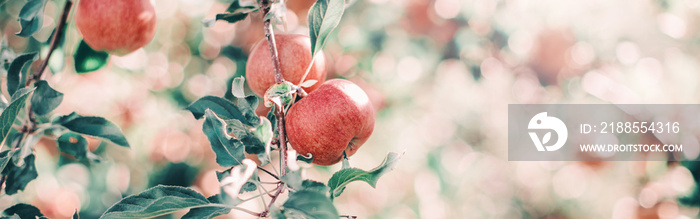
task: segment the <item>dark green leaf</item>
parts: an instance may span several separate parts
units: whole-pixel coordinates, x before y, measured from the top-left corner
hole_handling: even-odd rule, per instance
[[[302,161],[306,163],[312,163],[313,161],[313,156],[311,156],[311,154],[304,155],[300,154],[297,155],[297,160],[300,161]]]
[[[2,214],[9,215],[17,215],[22,219],[34,219],[37,217],[43,217],[43,215],[37,207],[28,204],[20,203],[4,210]]]
[[[77,73],[85,73],[95,71],[101,68],[106,65],[109,57],[109,53],[102,51],[96,51],[89,46],[88,44],[81,40],[81,41],[74,55],[74,61],[75,69]]]
[[[281,209],[275,206],[271,206],[273,207],[270,210],[270,215],[272,219],[286,219],[287,217],[282,213]]]
[[[273,134],[273,138],[275,138],[278,131],[277,127],[278,125],[277,118],[275,115],[276,106],[272,106],[266,117],[270,122],[272,126]]]
[[[80,218],[78,213],[77,208],[72,217],[72,219],[79,219]]]
[[[196,119],[201,119],[204,115],[206,109],[210,109],[219,116],[229,119],[235,119],[243,121],[247,121],[246,118],[236,105],[225,99],[219,97],[211,96],[206,96],[199,99],[186,108],[188,110],[193,114]]]
[[[226,11],[228,13],[217,14],[216,17],[216,21],[221,20],[225,21],[229,23],[234,23],[241,20],[245,19],[246,16],[250,13],[255,12],[259,10],[257,7],[253,6],[241,6],[239,0],[234,0],[229,6]]]
[[[248,13],[242,13],[238,12],[240,13],[233,13],[217,14],[216,16],[216,20],[221,20],[225,21],[229,23],[235,23],[244,19],[247,17]]]
[[[245,145],[245,151],[250,154],[259,154],[264,152],[266,146],[272,139],[273,134],[271,125],[269,121],[265,118],[260,120],[260,124],[254,127],[249,126],[242,123],[238,120],[226,120],[227,126],[227,130],[231,133]]]
[[[79,116],[77,117],[59,124],[74,132],[87,135],[105,139],[110,141],[120,146],[129,147],[129,145],[121,130],[115,125],[109,121],[101,117],[85,116]]]
[[[33,180],[38,176],[35,165],[35,158],[33,154],[31,154],[24,158],[24,164],[21,166],[7,165],[5,169],[6,171],[2,171],[7,175],[5,186],[6,184],[5,190],[6,194],[11,195],[16,194],[19,190],[24,190],[27,184]]]
[[[8,94],[12,95],[22,86],[23,86],[26,80],[26,74],[31,62],[37,57],[37,53],[29,53],[20,55],[12,61],[8,70],[7,77],[7,84]]]
[[[78,159],[82,159],[87,157],[87,149],[88,143],[86,139],[81,135],[69,132],[60,136],[57,140],[58,147],[61,152],[71,155]]]
[[[59,106],[63,99],[63,94],[51,88],[47,82],[43,80],[39,80],[35,84],[36,89],[34,94],[31,99],[32,109],[33,112],[38,115],[45,115]]]
[[[347,184],[354,181],[363,181],[367,182],[370,186],[375,187],[377,182],[382,175],[391,170],[401,156],[393,152],[388,154],[384,161],[377,167],[369,171],[365,171],[360,169],[354,168],[343,169],[333,174],[333,176],[329,179],[328,184],[331,190],[331,197],[338,197],[342,192]]]
[[[323,194],[327,196],[329,193],[330,189],[324,184],[323,183],[311,180],[303,180],[301,186],[301,190],[312,191],[314,191]]]
[[[342,169],[346,169],[350,168],[350,164],[345,151],[343,151],[342,165]]]
[[[286,217],[291,218],[300,218],[331,219],[335,219],[339,218],[337,210],[330,199],[326,196],[315,191],[303,190],[290,194],[289,198],[283,205],[284,209],[283,212]]]
[[[188,188],[175,186],[169,186],[157,185],[138,194],[129,196],[121,200],[108,209],[100,218],[145,218],[154,217],[171,213],[184,209],[204,207],[208,207],[212,204],[204,196],[197,192]]]
[[[241,162],[245,157],[243,144],[226,133],[226,124],[224,120],[220,118],[211,109],[205,109],[205,120],[203,126],[203,131],[209,140],[212,148],[216,155],[216,161],[220,166],[228,167],[241,164]]]
[[[46,0],[30,0],[21,8],[19,15],[19,21],[22,28],[20,32],[16,35],[23,37],[28,37],[37,31],[42,27],[43,19],[43,11]]]
[[[9,152],[13,150],[5,150],[7,151],[0,152],[0,172],[4,169],[9,162],[13,155],[14,154]]]
[[[34,89],[23,89],[13,95],[12,100],[9,105],[2,113],[0,116],[0,145],[5,139],[10,131],[15,120],[21,109],[24,108],[26,100],[29,94]]]
[[[73,112],[67,115],[60,116],[56,118],[51,122],[54,124],[63,124],[68,122],[74,119],[82,117],[83,116],[81,116],[75,112]]]
[[[254,96],[246,96],[248,97],[236,99],[237,100],[236,104],[246,119],[246,124],[251,125],[256,125],[260,123],[260,121],[259,116],[255,113],[255,109],[256,109],[259,103],[258,97]]]
[[[192,208],[189,212],[182,217],[182,219],[210,219],[222,215],[228,214],[231,210],[230,208],[215,206],[210,207]],[[215,195],[206,199],[212,203],[221,203],[219,195]]]
[[[331,32],[337,27],[344,12],[344,0],[317,0],[309,12],[308,19],[311,42],[311,47],[312,55],[314,55],[323,48]]]

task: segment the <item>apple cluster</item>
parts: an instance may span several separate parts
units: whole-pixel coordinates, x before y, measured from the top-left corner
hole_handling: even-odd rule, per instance
[[[280,65],[280,69],[285,80],[298,85],[310,80],[317,81],[313,86],[302,88],[309,94],[291,106],[287,113],[285,126],[289,141],[295,151],[303,156],[312,155],[314,164],[326,166],[334,164],[341,160],[344,152],[349,156],[353,155],[359,147],[363,145],[373,132],[375,119],[374,114],[374,109],[366,93],[358,86],[352,82],[341,79],[326,80],[325,59],[321,51],[313,63],[308,74],[304,77],[307,69],[312,61],[310,38],[302,35],[276,34],[275,39]],[[246,76],[250,89],[259,96],[263,96],[267,89],[275,84],[274,77],[273,65],[267,40],[263,38],[251,51],[246,68]]]

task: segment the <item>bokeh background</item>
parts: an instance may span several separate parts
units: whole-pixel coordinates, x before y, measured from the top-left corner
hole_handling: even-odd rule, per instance
[[[509,162],[507,156],[507,105],[515,103],[592,103],[697,104],[700,97],[700,0],[568,0],[349,0],[343,19],[324,49],[329,78],[346,78],[358,84],[367,92],[377,111],[375,133],[350,161],[353,166],[368,170],[377,166],[389,151],[405,153],[398,165],[381,179],[375,189],[364,183],[352,183],[335,202],[341,214],[370,218],[697,218],[700,208],[680,198],[693,195],[696,184],[691,170],[695,169],[693,162]],[[52,140],[42,140],[36,148],[39,177],[17,196],[0,195],[0,210],[21,201],[36,205],[50,218],[69,218],[77,207],[82,218],[95,218],[124,195],[133,194],[158,184],[189,186],[209,196],[219,192],[215,171],[219,170],[200,125],[184,107],[204,95],[229,96],[227,90],[233,77],[244,75],[246,58],[251,48],[264,35],[259,13],[235,24],[220,22],[205,28],[201,21],[224,11],[231,1],[197,0],[155,0],[158,21],[156,38],[144,48],[124,57],[111,56],[108,65],[96,72],[77,75],[72,66],[72,56],[81,38],[71,22],[63,49],[52,60],[49,83],[66,97],[57,112],[104,116],[122,128],[133,148],[126,149],[91,139],[90,148],[105,158],[103,163],[78,163],[60,154]],[[35,50],[49,38],[63,4],[62,0],[48,0],[42,30],[32,38],[18,38],[19,23],[15,20],[24,0],[10,0],[0,8],[0,33],[16,52]],[[306,14],[314,0],[287,0],[286,23],[277,25],[276,33],[308,34]],[[341,168],[339,164],[331,167],[310,167],[304,172],[305,177],[325,182],[333,172]],[[245,208],[262,209],[259,202],[247,202]],[[244,218],[249,216],[234,211],[226,217]]]

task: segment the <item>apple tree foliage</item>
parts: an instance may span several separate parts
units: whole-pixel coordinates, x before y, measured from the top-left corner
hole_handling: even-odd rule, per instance
[[[55,74],[64,68],[66,58],[61,55],[64,49],[63,36],[69,22],[66,18],[72,6],[72,0],[66,0],[61,20],[48,40],[40,43],[40,47],[17,54],[7,44],[4,39],[0,45],[0,73],[6,77],[5,83],[10,101],[0,97],[0,183],[6,195],[13,195],[25,189],[28,183],[37,178],[36,160],[43,158],[37,156],[33,148],[41,138],[54,140],[60,152],[82,162],[101,162],[101,154],[90,152],[86,137],[98,138],[112,145],[129,148],[130,144],[119,127],[102,117],[76,114],[58,115],[51,113],[63,102],[64,94],[53,88],[49,82],[42,80],[42,73],[46,66]],[[216,163],[228,170],[216,173],[222,186],[220,194],[208,197],[186,187],[169,185],[156,185],[140,193],[127,196],[102,213],[101,218],[145,218],[165,215],[178,211],[189,210],[182,218],[211,218],[237,210],[248,211],[237,206],[246,200],[238,199],[237,194],[259,190],[261,186],[256,165],[245,161],[245,153],[257,155],[262,165],[271,164],[271,153],[283,153],[271,142],[278,137],[277,118],[272,111],[265,117],[259,117],[254,113],[260,99],[253,95],[246,95],[244,90],[245,80],[241,77],[231,80],[230,92],[223,97],[205,96],[193,102],[186,108],[195,118],[204,120],[202,130],[206,136],[216,157]],[[334,174],[326,183],[302,178],[300,169],[288,169],[286,174],[277,176],[290,193],[288,199],[272,205],[267,212],[256,214],[276,218],[340,218],[339,214],[333,203],[333,199],[339,196],[348,184],[355,181],[363,181],[374,187],[380,176],[392,169],[400,156],[391,152],[377,168],[367,171],[350,167],[347,157],[343,158],[343,168]],[[318,0],[310,10],[308,18],[312,55],[323,49],[331,32],[338,26],[346,6],[344,0]],[[15,35],[31,39],[42,27],[44,9],[48,0],[28,0],[22,7],[17,18],[22,30]],[[75,71],[80,74],[95,71],[105,66],[109,58],[109,53],[94,50],[82,40],[74,50],[73,57]],[[207,26],[219,21],[234,23],[256,14],[251,13],[260,11],[261,5],[243,5],[239,0],[234,0],[224,12],[216,15],[215,19],[203,21],[203,25]],[[2,211],[0,218],[44,218],[38,208],[28,204],[19,203]],[[280,21],[285,9],[283,1],[272,2],[270,13],[265,16],[266,20]],[[222,53],[240,61],[241,49],[225,48]],[[273,98],[294,99],[294,91],[281,91]],[[297,156],[297,160],[310,163],[312,158]],[[230,181],[233,175],[240,177],[244,182]],[[78,218],[78,208],[73,218]],[[8,2],[0,0],[0,6]],[[43,65],[33,65],[34,61]],[[294,101],[284,101],[286,105]],[[59,55],[51,56],[53,51]]]

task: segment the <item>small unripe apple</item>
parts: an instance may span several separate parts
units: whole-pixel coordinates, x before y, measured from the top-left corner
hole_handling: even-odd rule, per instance
[[[373,132],[375,120],[373,107],[368,97],[360,87],[349,81],[341,79],[334,79],[325,82],[317,89],[293,105],[288,111],[286,119],[286,130],[289,141],[298,154],[305,156],[309,154],[313,155],[313,164],[326,166],[338,163],[342,158],[344,150],[348,156],[353,155],[359,147],[363,145]]]
[[[76,25],[84,40],[89,46],[96,50],[103,51],[116,55],[122,56],[132,52],[148,44],[153,38],[155,34],[156,20],[156,15],[153,2],[149,0],[79,0],[75,17]]]
[[[275,43],[277,47],[280,64],[280,69],[285,80],[295,84],[299,85],[305,73],[308,66],[312,59],[310,38],[303,35],[281,34],[275,34]],[[269,87],[275,84],[275,75],[273,67],[273,63],[266,38],[262,38],[255,46],[249,56],[246,66],[246,80],[251,90],[257,95],[262,97]],[[303,89],[307,92],[311,92],[320,86],[326,80],[326,70],[324,54],[320,52],[304,81],[313,80],[318,81],[314,85]]]

